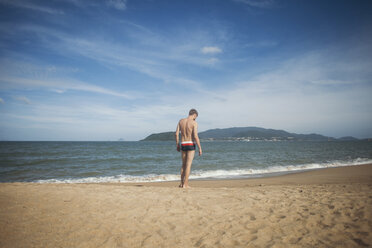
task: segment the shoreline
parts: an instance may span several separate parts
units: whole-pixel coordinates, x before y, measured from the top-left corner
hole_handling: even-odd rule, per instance
[[[258,174],[244,174],[236,176],[232,176],[224,178],[220,177],[221,178],[210,176],[212,177],[206,177],[192,178],[193,174],[193,169],[191,173],[189,181],[194,182],[204,181],[208,182],[223,181],[243,181],[247,180],[251,181],[264,180],[268,179],[271,184],[275,181],[269,179],[284,177],[292,175],[296,175],[304,173],[310,173],[314,171],[326,171],[330,169],[365,166],[372,165],[371,160],[365,163],[349,164],[343,164],[335,166],[325,167],[311,168],[297,169],[293,169],[285,171],[269,172],[262,173]],[[44,179],[46,180],[27,181],[0,182],[0,184],[16,183],[45,184],[123,184],[127,185],[140,184],[155,186],[159,186],[159,184],[167,185],[179,181],[179,175],[175,174],[174,173],[173,177],[177,178],[176,180],[172,179],[173,180],[145,181],[128,181],[124,182],[116,181],[105,181],[105,180],[101,182],[97,181],[83,181],[92,178],[70,179]],[[195,174],[198,175],[199,171]],[[163,176],[169,176],[168,174]],[[158,175],[160,177],[164,175]]]
[[[266,178],[223,180],[190,180],[191,189],[178,189],[178,182],[136,183],[87,183],[77,184],[35,183],[0,183],[0,247],[134,247],[305,247],[368,247],[372,245],[372,176],[372,164],[321,169]]]
[[[360,165],[352,165],[336,167],[315,169],[287,173],[283,175],[277,175],[265,177],[254,178],[220,179],[193,179],[189,180],[190,185],[195,185],[198,187],[241,187],[265,185],[285,185],[318,184],[347,183],[359,183],[363,182],[365,183],[372,182],[372,164],[362,164]],[[175,184],[179,183],[179,181],[168,181],[164,182],[156,182],[134,183],[119,183],[117,184],[132,185],[136,185],[164,187],[169,187]]]

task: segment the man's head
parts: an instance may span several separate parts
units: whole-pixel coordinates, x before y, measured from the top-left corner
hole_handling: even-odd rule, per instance
[[[189,112],[189,116],[193,116],[194,121],[196,118],[197,116],[198,118],[198,113],[196,109],[191,109]]]

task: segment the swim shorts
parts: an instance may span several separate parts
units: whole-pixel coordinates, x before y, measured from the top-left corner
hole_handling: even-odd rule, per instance
[[[190,151],[195,150],[195,143],[194,143],[191,141],[187,141],[185,142],[181,142],[181,150],[184,151]]]

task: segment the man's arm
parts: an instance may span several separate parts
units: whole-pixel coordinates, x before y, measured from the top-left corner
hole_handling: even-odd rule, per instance
[[[202,150],[200,142],[198,135],[198,126],[197,122],[195,122],[193,130],[194,141],[195,141],[198,147],[199,152],[199,156],[203,155],[202,154]]]
[[[176,130],[175,136],[176,140],[177,151],[180,151],[179,138],[180,128],[180,124],[178,123]]]

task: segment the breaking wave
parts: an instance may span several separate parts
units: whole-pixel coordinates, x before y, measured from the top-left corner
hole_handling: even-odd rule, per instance
[[[372,159],[360,158],[347,161],[334,161],[326,163],[313,163],[298,165],[277,166],[273,166],[265,168],[251,168],[227,170],[193,170],[190,176],[190,179],[228,179],[249,178],[273,176],[273,175],[317,169],[337,167],[356,165],[367,164],[372,163]],[[152,182],[175,181],[179,180],[179,174],[159,174],[161,175],[152,174],[137,176],[120,174],[113,176],[102,176],[78,178],[56,179],[38,180],[33,182],[40,183],[135,183]]]

